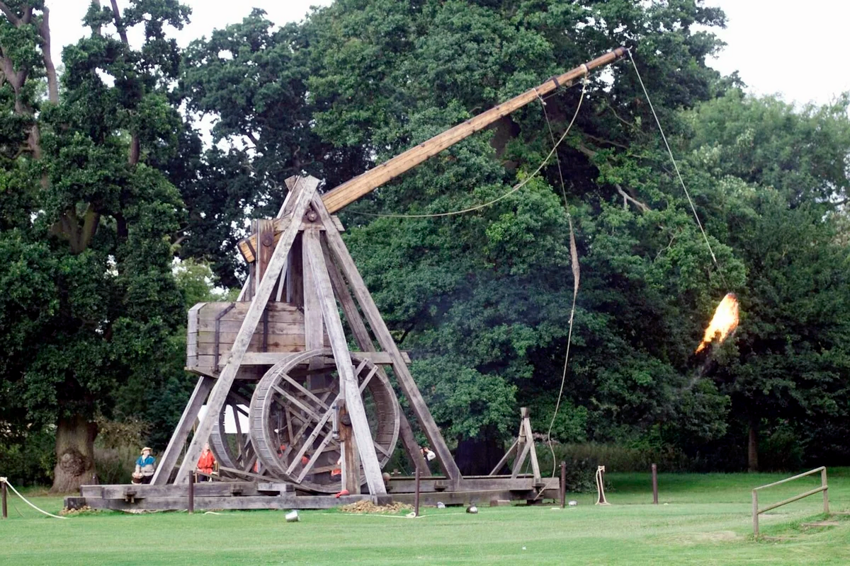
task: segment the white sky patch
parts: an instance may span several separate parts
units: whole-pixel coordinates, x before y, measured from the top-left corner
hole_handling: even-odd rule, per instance
[[[706,5],[722,7],[727,17],[727,29],[714,31],[727,45],[716,60],[708,63],[725,75],[737,70],[751,93],[759,95],[778,94],[786,101],[802,105],[811,101],[824,105],[841,93],[850,90],[850,74],[846,70],[843,54],[846,48],[847,27],[850,22],[850,3],[845,0],[731,0],[707,0]]]
[[[842,57],[846,44],[846,31],[850,18],[850,2],[834,0],[751,0],[706,0],[706,5],[720,7],[727,13],[727,30],[714,30],[728,45],[716,60],[710,61],[710,65],[726,75],[737,69],[753,95],[780,94],[787,101],[802,105],[810,101],[825,104],[844,91],[850,91],[850,73],[846,72]],[[304,19],[311,5],[328,6],[332,0],[253,0],[243,3],[221,0],[182,0],[193,9],[190,25],[174,34],[182,48],[194,39],[209,35],[213,30],[242,20],[255,7],[266,10],[269,19],[279,25]],[[75,42],[88,33],[81,21],[89,5],[89,0],[47,0],[51,15],[54,56],[59,62],[62,47]],[[126,9],[128,0],[119,0],[119,7]],[[141,38],[132,38],[134,44]]]

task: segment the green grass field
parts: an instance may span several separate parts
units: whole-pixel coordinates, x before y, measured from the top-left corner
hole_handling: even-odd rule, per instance
[[[490,508],[483,504],[478,515],[465,514],[463,508],[425,509],[423,519],[408,519],[401,516],[352,515],[333,511],[301,512],[300,523],[285,523],[282,512],[265,511],[212,514],[163,513],[132,515],[111,512],[76,515],[62,521],[41,516],[16,497],[10,497],[9,520],[0,522],[0,564],[187,564],[200,565],[221,564],[556,564],[609,565],[640,564],[770,564],[850,564],[850,516],[836,516],[838,527],[804,527],[802,523],[824,519],[820,494],[762,515],[762,540],[752,540],[750,488],[783,478],[778,474],[660,474],[660,505],[652,506],[648,474],[609,474],[611,507],[594,507],[591,494],[573,495],[579,506],[560,511],[547,502],[542,505]],[[850,509],[850,469],[830,470],[830,500],[833,513]],[[764,494],[763,506],[817,486],[816,478],[788,483]],[[59,512],[63,500],[31,493],[33,502],[48,511]]]

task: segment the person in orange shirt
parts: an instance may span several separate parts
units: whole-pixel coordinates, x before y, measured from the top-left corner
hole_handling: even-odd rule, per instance
[[[211,477],[216,462],[213,453],[211,452],[209,443],[205,443],[204,447],[198,462],[196,471],[199,481],[212,481]]]

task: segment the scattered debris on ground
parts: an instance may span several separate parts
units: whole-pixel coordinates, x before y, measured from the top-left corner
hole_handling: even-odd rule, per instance
[[[412,510],[412,506],[408,504],[398,502],[387,505],[377,505],[368,500],[363,500],[340,507],[340,511],[347,513],[354,513],[359,514],[370,513],[398,513],[404,511]]]
[[[100,512],[86,505],[82,507],[77,509],[73,509],[65,508],[59,512],[59,515],[64,516],[72,516],[88,514],[94,514]]]

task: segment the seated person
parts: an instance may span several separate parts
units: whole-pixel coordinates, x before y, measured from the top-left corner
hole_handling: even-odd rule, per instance
[[[134,473],[132,475],[133,483],[149,484],[151,481],[155,471],[156,460],[151,455],[151,448],[147,447],[144,447],[141,452],[141,456],[136,460]]]
[[[196,472],[198,477],[198,481],[212,481],[211,475],[212,476],[216,462],[214,456],[211,451],[209,443],[205,443],[203,450],[198,461]]]

